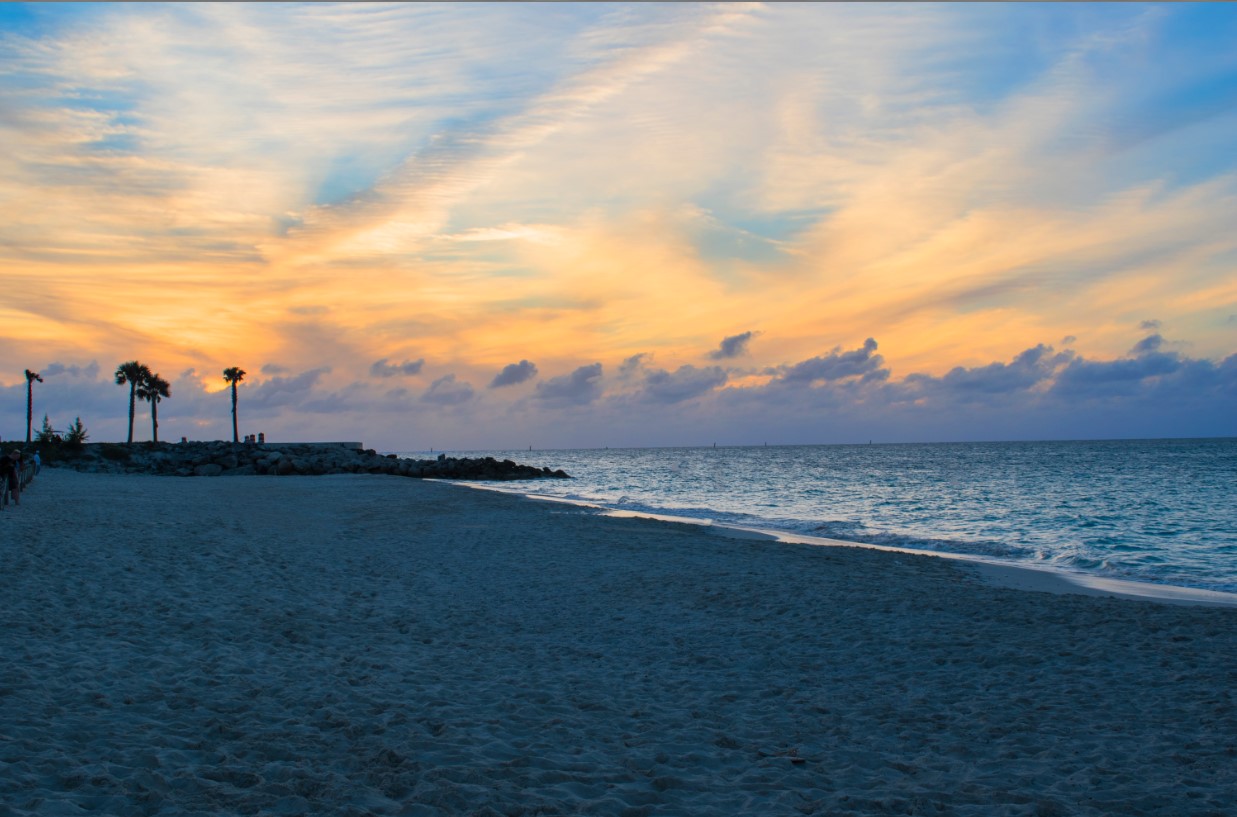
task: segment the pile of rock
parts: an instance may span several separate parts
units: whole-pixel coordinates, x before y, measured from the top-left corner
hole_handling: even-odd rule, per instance
[[[89,443],[76,450],[63,449],[48,459],[47,465],[101,473],[144,473],[181,476],[290,475],[314,475],[348,473],[369,473],[425,478],[473,480],[516,480],[546,478],[570,478],[563,471],[518,464],[510,460],[497,460],[493,458],[456,458],[443,455],[427,460],[402,459],[392,455],[380,455],[372,449],[320,444],[238,444],[223,442],[184,442],[128,445],[106,443]]]

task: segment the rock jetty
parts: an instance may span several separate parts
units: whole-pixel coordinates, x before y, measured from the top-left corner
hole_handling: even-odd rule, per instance
[[[459,458],[440,455],[435,459],[419,460],[379,454],[374,450],[326,444],[299,443],[279,444],[239,444],[224,442],[182,442],[178,443],[138,443],[131,445],[108,443],[88,443],[75,450],[63,448],[45,453],[47,466],[102,473],[144,473],[175,476],[314,475],[349,473],[384,474],[407,477],[487,481],[570,477],[563,471],[518,464],[510,460],[497,460],[491,457]]]

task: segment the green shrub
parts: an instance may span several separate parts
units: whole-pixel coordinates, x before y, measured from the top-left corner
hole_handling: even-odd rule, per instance
[[[58,445],[62,440],[61,435],[53,429],[49,421],[48,415],[45,414],[43,421],[41,430],[36,434],[35,439],[40,445]]]
[[[66,445],[75,449],[80,449],[88,439],[89,435],[79,416],[75,420],[64,433],[63,440]]]

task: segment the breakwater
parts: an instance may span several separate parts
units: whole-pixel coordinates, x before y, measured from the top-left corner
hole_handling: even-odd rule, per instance
[[[490,457],[460,458],[441,455],[435,459],[413,459],[379,454],[374,450],[351,446],[314,443],[260,444],[212,441],[202,442],[117,444],[113,443],[89,443],[74,449],[66,447],[44,452],[45,462],[49,467],[64,467],[93,473],[144,473],[173,476],[310,475],[364,473],[423,478],[498,481],[570,477],[561,470],[523,465],[510,460]]]

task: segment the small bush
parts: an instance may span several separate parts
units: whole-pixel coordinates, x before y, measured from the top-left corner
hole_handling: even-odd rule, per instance
[[[59,445],[62,441],[61,435],[53,429],[49,421],[49,417],[45,414],[43,421],[41,430],[35,436],[35,440],[42,445]]]
[[[88,433],[79,416],[75,420],[64,433],[63,438],[65,445],[74,449],[80,449],[89,438]]]

